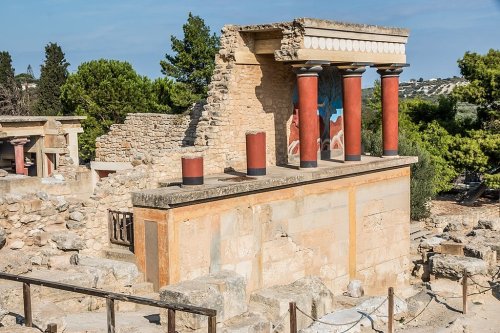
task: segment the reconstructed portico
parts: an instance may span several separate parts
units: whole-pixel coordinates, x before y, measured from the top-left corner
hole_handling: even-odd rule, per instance
[[[281,29],[280,25],[254,26],[240,27],[242,33],[252,33],[254,40],[253,45],[249,44],[248,51],[236,51],[236,62],[252,62],[247,59],[254,59],[255,63],[262,63],[261,56],[272,55],[276,61],[291,65],[297,76],[298,110],[300,146],[300,168],[317,168],[317,141],[322,139],[317,127],[318,91],[318,76],[322,69],[331,66],[339,69],[342,80],[344,161],[360,161],[362,152],[361,133],[361,90],[363,73],[374,68],[381,75],[383,122],[383,146],[384,156],[398,156],[397,146],[398,142],[398,78],[406,64],[405,46],[408,38],[408,31],[404,29],[355,24],[305,18],[289,23],[289,30]]]

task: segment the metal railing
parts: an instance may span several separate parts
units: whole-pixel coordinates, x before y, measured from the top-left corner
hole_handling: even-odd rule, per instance
[[[108,210],[108,220],[109,238],[111,243],[116,244],[128,246],[133,248],[134,240],[133,217],[133,213],[129,212],[124,212],[112,210]]]
[[[31,285],[35,285],[77,293],[106,299],[107,311],[107,333],[115,333],[115,301],[129,302],[149,306],[168,309],[168,333],[175,333],[175,315],[177,310],[178,311],[207,316],[208,318],[208,333],[216,333],[216,319],[217,311],[213,309],[193,306],[184,304],[172,303],[119,293],[109,292],[93,288],[82,287],[78,286],[45,280],[21,276],[5,273],[0,273],[0,279],[15,281],[23,283],[23,294],[24,308],[25,326],[29,327],[33,326],[31,302]]]

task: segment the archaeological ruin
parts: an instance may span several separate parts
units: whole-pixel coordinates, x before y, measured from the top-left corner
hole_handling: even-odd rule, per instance
[[[133,113],[96,140],[96,156],[89,169],[78,165],[77,133],[81,133],[80,117],[0,117],[0,173],[0,228],[0,268],[1,272],[159,299],[170,303],[184,303],[217,310],[216,328],[228,332],[289,332],[290,324],[276,325],[292,300],[316,319],[338,308],[335,297],[349,293],[354,281],[359,295],[385,295],[390,286],[402,293],[409,288],[412,268],[410,213],[410,167],[418,158],[398,154],[398,77],[406,66],[406,44],[410,33],[404,29],[303,18],[288,22],[245,26],[225,25],[207,100],[192,107],[188,113],[178,115]],[[40,306],[34,320],[41,327],[53,322],[68,332],[79,332],[86,327],[88,332],[102,332],[80,317],[88,311],[105,321],[106,300],[76,294],[69,297],[35,288],[33,294],[50,300]],[[364,71],[376,71],[380,76],[382,92],[382,158],[365,154],[361,134],[361,90]],[[24,322],[6,313],[23,313],[20,290],[0,280],[0,329]],[[147,328],[142,307],[117,300],[116,310],[129,313],[121,319],[131,332],[166,332],[159,327]],[[198,316],[178,314],[175,321],[177,332],[205,332],[208,324]],[[315,332],[306,316],[297,321],[303,332]],[[156,321],[168,326],[172,313],[162,312]],[[370,299],[355,310],[373,311]]]

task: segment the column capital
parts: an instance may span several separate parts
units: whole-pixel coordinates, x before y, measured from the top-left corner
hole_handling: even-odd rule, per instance
[[[15,138],[9,141],[12,145],[23,145],[31,141],[26,137],[21,137],[23,138]]]
[[[402,73],[403,69],[402,67],[396,67],[392,68],[381,68],[377,69],[377,73],[382,77],[396,77],[400,75]]]
[[[344,67],[346,68],[339,67],[342,77],[361,77],[362,75],[366,70],[365,66],[361,66],[363,67]]]
[[[322,66],[319,64],[300,64],[296,65],[293,65],[293,70],[295,74],[299,77],[304,76],[318,76],[322,69]]]

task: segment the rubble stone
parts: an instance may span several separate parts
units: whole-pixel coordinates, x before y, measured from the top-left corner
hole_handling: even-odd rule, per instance
[[[5,177],[8,175],[8,172],[2,169],[0,169],[0,178]]]
[[[65,250],[82,250],[85,246],[85,242],[80,236],[75,233],[71,232],[60,232],[53,234],[51,239],[56,243],[58,249]]]
[[[0,249],[2,249],[5,244],[7,239],[6,232],[4,228],[0,226]]]
[[[431,271],[434,275],[454,279],[458,279],[462,277],[464,269],[471,274],[487,274],[488,269],[487,264],[484,260],[475,258],[451,255],[443,254],[436,254],[430,258]]]
[[[500,218],[495,218],[497,219],[487,219],[489,220],[484,219],[480,219],[476,228],[474,229],[487,229],[496,231],[500,231]]]
[[[358,298],[363,296],[364,294],[364,290],[362,284],[363,283],[359,280],[354,280],[350,281],[347,287],[347,295],[351,297]]]

